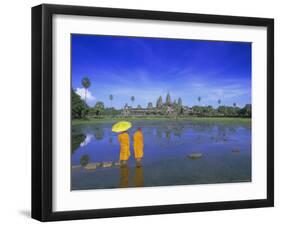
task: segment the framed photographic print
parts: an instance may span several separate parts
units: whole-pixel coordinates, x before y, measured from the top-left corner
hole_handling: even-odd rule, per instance
[[[41,221],[48,221],[201,211],[262,207],[274,206],[274,19],[121,9],[55,5],[43,5],[32,7],[32,217]]]

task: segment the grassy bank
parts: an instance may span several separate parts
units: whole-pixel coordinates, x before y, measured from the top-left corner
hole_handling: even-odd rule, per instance
[[[82,119],[76,119],[72,120],[72,125],[92,124],[97,123],[106,123],[110,122],[114,123],[116,122],[125,120],[126,121],[142,121],[146,120],[161,121],[188,121],[202,123],[204,122],[209,123],[220,123],[241,124],[250,124],[251,122],[251,118],[226,117],[174,117],[154,117],[148,116],[146,117],[107,117],[96,119],[98,118]]]

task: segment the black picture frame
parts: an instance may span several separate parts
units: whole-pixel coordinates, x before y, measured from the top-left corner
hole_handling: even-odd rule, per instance
[[[274,206],[274,19],[230,16],[195,14],[171,12],[151,11],[123,9],[57,5],[43,4],[32,8],[32,218],[42,221],[71,220],[75,219],[98,218],[143,215],[187,212],[221,210],[264,207]],[[52,113],[53,107],[52,80],[52,18],[54,14],[92,16],[120,18],[127,18],[155,20],[219,24],[257,26],[267,27],[267,198],[255,200],[216,202],[188,204],[178,204],[122,208],[99,209],[89,210],[79,210],[56,212],[52,211],[52,203],[53,201],[52,190],[53,183],[52,180]]]

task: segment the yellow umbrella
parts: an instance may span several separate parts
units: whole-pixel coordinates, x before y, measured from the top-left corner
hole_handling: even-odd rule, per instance
[[[112,131],[115,132],[122,132],[127,130],[132,127],[132,124],[130,122],[126,121],[121,121],[117,123],[112,126]]]

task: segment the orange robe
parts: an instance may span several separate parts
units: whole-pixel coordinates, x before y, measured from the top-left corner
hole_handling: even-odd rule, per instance
[[[128,133],[122,133],[118,135],[118,139],[120,143],[120,161],[125,161],[129,159],[130,155],[130,142]]]
[[[134,143],[134,154],[136,159],[142,158],[143,156],[143,146],[144,148],[143,136],[142,132],[138,130],[138,131],[135,132],[133,137]]]

